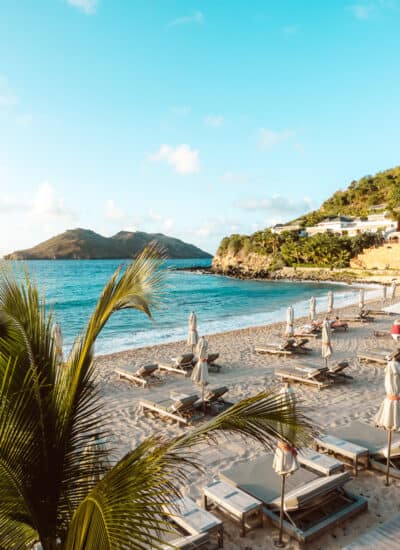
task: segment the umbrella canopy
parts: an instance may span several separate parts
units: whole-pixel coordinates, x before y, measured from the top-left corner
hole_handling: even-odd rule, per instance
[[[360,289],[359,294],[359,308],[362,309],[364,308],[365,304],[365,293],[364,289]]]
[[[294,311],[292,306],[289,306],[287,310],[287,320],[285,334],[288,336],[293,336],[294,334],[294,324],[293,326],[294,320]]]
[[[282,441],[278,441],[277,447],[275,451],[273,463],[273,468],[275,472],[279,475],[288,475],[293,473],[299,468],[299,464],[297,458],[297,452],[296,448]]]
[[[377,426],[382,427],[387,430],[388,438],[388,444],[386,454],[387,461],[386,468],[386,486],[389,486],[391,448],[392,432],[400,428],[400,363],[394,359],[389,361],[385,370],[385,386],[386,396],[379,409],[375,417],[375,422]]]
[[[202,395],[203,409],[205,413],[204,392],[204,388],[209,382],[208,364],[207,360],[208,356],[208,345],[207,340],[203,337],[201,337],[198,343],[197,350],[198,360],[193,370],[191,377],[192,381],[194,382],[202,388]]]
[[[332,354],[331,332],[329,322],[325,319],[322,325],[322,344],[321,349],[322,357],[325,361],[327,364],[327,360]]]
[[[61,326],[57,323],[55,322],[52,326],[51,333],[51,337],[53,341],[53,344],[56,356],[59,361],[63,361],[63,338]]]
[[[191,311],[189,318],[189,330],[188,335],[187,344],[193,347],[194,346],[198,343],[197,321],[196,313],[192,312]]]
[[[332,314],[334,305],[334,295],[332,291],[331,290],[328,294],[328,313],[331,314]]]
[[[310,305],[309,316],[311,321],[315,321],[316,319],[316,300],[314,296],[312,296],[310,300]]]
[[[391,299],[394,300],[396,296],[396,294],[397,286],[395,281],[394,280],[391,286]]]
[[[394,360],[389,361],[385,370],[385,388],[386,396],[382,403],[376,416],[375,417],[375,422],[377,426],[382,427],[388,430],[396,430],[400,429],[400,362]]]
[[[385,285],[383,285],[382,290],[382,295],[383,301],[386,301],[387,297],[387,286]]]

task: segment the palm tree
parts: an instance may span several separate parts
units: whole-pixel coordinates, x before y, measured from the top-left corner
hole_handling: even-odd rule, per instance
[[[96,368],[93,359],[93,349],[97,337],[114,312],[131,308],[141,311],[150,317],[162,297],[164,273],[155,248],[150,247],[124,269],[118,268],[105,286],[86,328],[77,340],[64,366],[59,366],[51,337],[52,314],[29,275],[19,267],[3,270],[0,276],[0,549],[29,549],[39,541],[44,550],[90,550],[159,548],[171,526],[161,513],[163,505],[179,494],[179,487],[185,482],[189,468],[197,468],[196,446],[210,439],[217,440],[220,433],[234,433],[254,439],[269,448],[277,437],[290,442],[281,432],[289,426],[294,428],[300,441],[308,436],[309,426],[301,411],[290,408],[276,392],[264,392],[238,403],[211,421],[179,437],[167,440],[155,436],[147,439],[115,464],[110,463],[111,430],[96,384]]]

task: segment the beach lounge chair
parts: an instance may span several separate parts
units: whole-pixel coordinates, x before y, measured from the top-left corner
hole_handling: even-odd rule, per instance
[[[344,471],[344,463],[328,455],[320,453],[311,448],[302,448],[297,455],[298,461],[303,467],[319,475],[328,476]]]
[[[170,520],[190,534],[190,535],[197,536],[201,534],[205,534],[209,537],[215,535],[217,539],[218,548],[223,548],[223,523],[211,513],[197,505],[193,500],[187,497],[183,497],[173,501],[168,506],[164,506],[164,511],[167,513]]]
[[[327,377],[328,368],[324,367],[319,368],[305,365],[295,365],[295,366],[275,368],[275,376],[279,378],[284,382],[298,382],[316,387],[320,390],[330,386],[334,383],[334,379]]]
[[[330,365],[326,374],[327,377],[332,379],[337,382],[342,381],[346,381],[351,380],[354,378],[343,371],[350,366],[348,361],[341,361],[337,363]]]
[[[167,399],[158,401],[142,400],[140,402],[140,407],[144,413],[149,412],[154,413],[161,417],[163,420],[168,419],[176,420],[180,424],[188,425],[194,420],[202,417],[197,414],[194,405],[199,399],[198,394],[192,394],[194,395],[183,396],[177,399]]]
[[[333,333],[341,332],[347,332],[349,327],[347,322],[339,319],[336,319],[330,322],[330,327]]]
[[[393,550],[399,547],[400,535],[400,514],[396,514],[395,516],[382,524],[379,524],[368,530],[353,542],[350,544],[342,548],[342,550]]]
[[[322,329],[321,325],[317,324],[312,324],[310,325],[305,325],[301,326],[296,329],[295,328],[294,337],[297,338],[320,338]]]
[[[304,347],[308,340],[307,338],[302,338],[301,340],[297,340],[294,338],[289,338],[281,343],[270,343],[263,346],[258,346],[254,348],[257,353],[268,354],[287,355],[306,354],[312,351],[311,348]]]
[[[194,353],[186,353],[174,358],[172,358],[171,363],[159,363],[158,368],[165,371],[180,374],[182,374],[187,377],[190,373],[190,371],[193,367]]]
[[[342,321],[347,322],[359,322],[363,323],[368,322],[372,322],[374,321],[374,317],[370,316],[366,311],[361,311],[359,314],[353,317],[346,318],[342,319]]]
[[[321,449],[343,457],[350,460],[355,474],[357,476],[358,466],[369,467],[380,472],[385,473],[386,469],[387,445],[387,435],[385,430],[357,421],[353,421],[349,425],[330,430],[328,435],[321,436],[315,439],[317,449]],[[400,479],[400,438],[394,435],[391,448],[390,472],[390,476]]]
[[[325,478],[301,468],[286,478],[286,492],[284,500],[284,516],[283,527],[284,531],[304,544],[337,526],[347,519],[367,509],[367,501],[364,497],[352,495],[343,487],[351,478],[348,472],[337,473]],[[272,469],[273,455],[268,455],[256,460],[239,464],[230,469],[220,473],[220,478],[233,486],[238,487],[263,503],[263,512],[275,526],[279,526],[281,485],[281,478]]]
[[[155,374],[158,369],[158,364],[152,364],[148,365],[144,365],[139,368],[135,366],[131,366],[119,367],[115,368],[115,372],[119,375],[119,379],[124,379],[128,380],[133,383],[145,387],[152,383],[156,383],[162,381]]]
[[[224,512],[232,518],[240,523],[241,529],[241,536],[245,536],[247,531],[254,527],[263,526],[263,519],[262,502],[238,488],[233,488],[232,485],[221,480],[214,480],[203,489],[203,504],[206,511],[212,505]],[[251,523],[249,521],[252,517],[256,520]]]
[[[357,358],[360,363],[373,363],[380,366],[386,366],[388,361],[388,356],[393,353],[393,349],[377,349],[373,350],[368,350],[357,352]]]
[[[223,386],[207,390],[204,396],[204,402],[206,406],[206,410],[212,412],[210,413],[218,414],[223,411],[232,406],[232,403],[226,401],[223,397],[228,391],[230,389],[226,386]],[[201,401],[196,405],[198,408],[203,406],[203,404]]]
[[[163,546],[163,550],[169,550],[173,549],[178,550],[195,550],[203,548],[209,548],[210,543],[210,539],[208,533],[200,533],[196,535],[188,535],[177,538],[172,540],[167,544]]]

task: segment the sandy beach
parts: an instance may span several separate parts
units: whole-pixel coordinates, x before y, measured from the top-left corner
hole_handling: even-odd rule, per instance
[[[139,402],[141,398],[152,399],[168,398],[172,390],[190,394],[199,391],[190,379],[176,374],[162,374],[164,384],[143,389],[125,381],[120,381],[114,371],[116,366],[135,365],[162,362],[189,350],[184,341],[131,350],[97,357],[98,384],[111,417],[115,451],[115,458],[119,458],[150,435],[175,436],[187,429],[151,416],[145,416],[140,412]],[[393,321],[388,317],[376,317],[373,323],[352,323],[348,332],[333,335],[333,360],[348,359],[351,365],[348,371],[355,378],[351,383],[331,387],[321,391],[298,385],[294,386],[297,396],[306,404],[308,416],[323,430],[346,424],[355,419],[367,422],[371,422],[384,396],[384,368],[358,365],[355,356],[358,349],[395,347],[392,338],[376,338],[372,331],[388,329]],[[234,402],[280,384],[274,377],[274,367],[295,362],[296,358],[282,358],[254,353],[254,346],[279,339],[285,329],[283,323],[210,335],[206,334],[200,320],[199,333],[207,336],[210,351],[220,352],[221,373],[210,374],[211,387],[225,385],[229,387],[228,400]],[[364,495],[368,499],[369,510],[308,545],[309,549],[338,549],[350,542],[369,527],[386,520],[400,510],[400,481],[392,480],[390,487],[385,488],[383,475],[369,471],[363,471],[346,486],[351,492]],[[202,487],[224,470],[237,463],[251,460],[265,452],[258,444],[230,437],[221,440],[218,446],[206,447],[203,453],[204,473],[193,472],[190,485],[183,491],[191,497],[199,501]],[[239,527],[225,516],[215,512],[225,523],[225,548],[243,550],[273,548],[272,539],[278,532],[270,526],[253,530],[244,538],[239,537]],[[314,350],[308,360],[320,365],[320,340],[311,339],[309,344]],[[358,313],[356,305],[339,310],[342,317]],[[367,304],[370,308],[381,309],[381,301]],[[286,547],[295,549],[300,547],[295,540]],[[304,324],[304,320],[296,319],[296,325]]]

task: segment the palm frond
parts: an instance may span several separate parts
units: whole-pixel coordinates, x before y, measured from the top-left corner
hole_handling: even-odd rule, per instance
[[[93,490],[83,502],[75,514],[68,537],[67,550],[77,550],[84,541],[93,550],[112,548],[125,549],[159,548],[166,534],[174,530],[167,516],[173,518],[175,511],[170,505],[180,493],[180,488],[187,480],[187,472],[193,468],[201,469],[201,455],[196,452],[196,447],[207,441],[216,442],[220,434],[236,434],[254,439],[270,451],[278,439],[297,444],[306,444],[309,440],[312,429],[299,404],[294,405],[283,399],[279,391],[261,393],[238,403],[212,420],[189,433],[168,441],[150,439],[120,461]],[[160,513],[169,505],[165,519]]]

